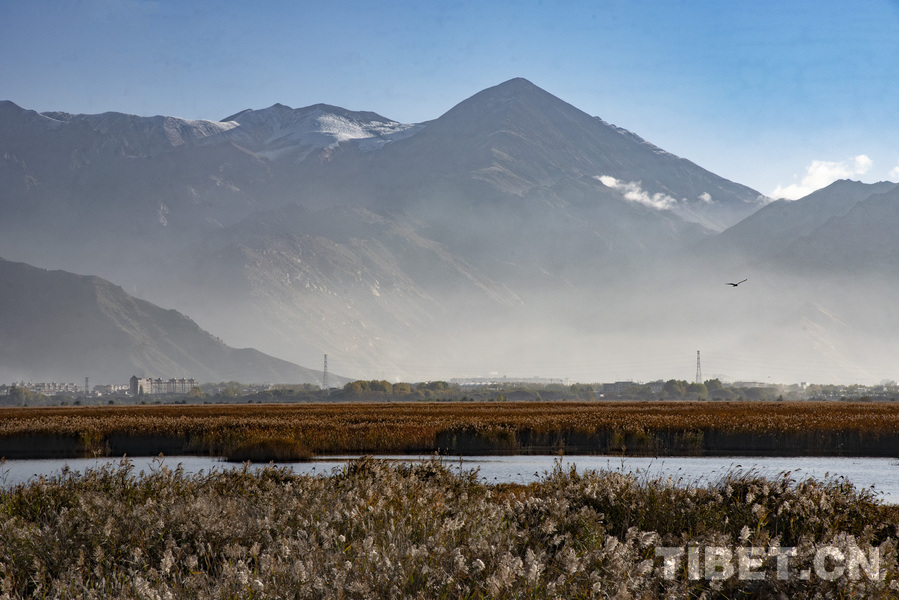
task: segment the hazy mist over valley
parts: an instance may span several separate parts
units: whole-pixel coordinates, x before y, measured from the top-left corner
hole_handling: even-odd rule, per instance
[[[899,582],[899,126],[899,0],[788,2],[673,2],[669,0],[240,2],[235,0],[0,0],[0,598],[445,598],[895,598]]]
[[[776,200],[657,147],[640,136],[587,113],[518,77],[479,92],[431,120],[413,124],[323,104],[294,109],[278,104],[212,121],[106,113],[93,116],[39,111],[0,101],[0,283],[0,335],[4,339],[0,381],[92,376],[122,380],[133,374],[319,383],[324,353],[332,372],[349,377],[412,381],[461,377],[541,377],[573,382],[693,378],[699,349],[705,378],[780,383],[876,383],[899,376],[899,244],[899,185],[841,180],[796,201]]]

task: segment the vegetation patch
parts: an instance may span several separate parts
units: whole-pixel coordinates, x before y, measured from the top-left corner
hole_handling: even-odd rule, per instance
[[[186,405],[24,408],[0,409],[0,456],[23,458],[113,455],[202,454],[232,457],[236,460],[302,460],[312,454],[524,454],[741,455],[899,456],[899,404],[884,402],[378,402],[244,405]]]
[[[275,462],[295,462],[306,461],[314,457],[313,453],[301,442],[285,436],[278,436],[274,437],[257,437],[238,441],[232,446],[224,449],[223,455],[228,462],[242,462],[249,461],[258,463]]]
[[[460,472],[438,460],[404,466],[365,458],[323,475],[299,475],[275,466],[252,469],[248,466],[190,475],[159,463],[147,473],[136,474],[128,461],[80,474],[68,472],[0,490],[0,582],[4,598],[322,598],[461,598],[709,598],[895,598],[899,584],[895,533],[899,524],[899,507],[881,505],[873,494],[842,481],[796,481],[788,475],[768,479],[749,472],[733,472],[717,482],[703,485],[611,471],[582,472],[560,466],[532,485],[488,485],[475,472]],[[666,569],[673,549],[733,549],[733,555],[692,577],[688,560]],[[763,549],[763,556],[745,573],[738,558],[741,548]],[[847,557],[853,548],[863,548],[871,561],[853,575]],[[791,561],[781,578],[772,548],[791,551]],[[826,548],[831,562],[815,562]]]

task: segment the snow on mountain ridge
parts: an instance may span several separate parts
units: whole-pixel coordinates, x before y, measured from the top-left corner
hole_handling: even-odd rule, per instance
[[[640,136],[626,129],[613,124],[606,121],[600,117],[595,116],[594,119],[626,138],[638,143],[646,146],[653,152],[660,155],[668,156],[674,158],[681,158],[669,152],[644,139]]]
[[[206,145],[225,141],[232,142],[271,160],[299,151],[298,160],[303,160],[312,151],[332,149],[342,142],[357,141],[364,152],[374,150],[393,140],[410,135],[419,129],[420,125],[402,124],[371,112],[358,112],[322,104],[297,109],[281,104],[275,104],[269,108],[258,110],[244,110],[221,121],[193,120],[167,116],[144,117],[127,113],[109,112],[93,115],[58,112],[34,113],[38,118],[46,119],[47,125],[60,126],[83,124],[100,135],[118,138],[125,154],[150,154],[185,145]]]
[[[152,147],[155,143],[173,148],[187,144],[194,144],[223,133],[237,126],[233,123],[202,120],[191,120],[175,117],[158,115],[150,117],[114,112],[108,112],[95,115],[73,114],[62,112],[44,112],[42,116],[61,124],[71,124],[84,123],[94,131],[105,136],[120,136],[128,140],[130,146],[138,148],[145,145]]]
[[[280,104],[276,104],[266,109],[243,111],[227,118],[227,122],[234,122],[238,127],[227,134],[228,138],[269,159],[278,158],[295,149],[303,149],[300,160],[306,157],[310,151],[332,149],[342,142],[353,141],[370,141],[363,146],[363,150],[372,150],[404,134],[408,134],[417,129],[416,125],[398,123],[371,112],[357,112],[322,104],[296,109]]]

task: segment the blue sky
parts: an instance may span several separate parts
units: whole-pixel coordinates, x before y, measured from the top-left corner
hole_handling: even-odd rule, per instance
[[[30,109],[91,113],[110,111],[218,120],[245,108],[263,108],[278,102],[296,107],[322,102],[357,110],[371,110],[401,122],[430,120],[480,90],[519,75],[583,110],[629,130],[716,173],[770,195],[800,196],[841,176],[864,181],[899,180],[899,0],[731,1],[712,0],[478,1],[358,1],[24,0],[0,0],[0,97]]]

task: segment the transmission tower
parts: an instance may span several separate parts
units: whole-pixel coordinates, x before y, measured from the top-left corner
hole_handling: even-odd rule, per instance
[[[90,393],[89,382],[89,377],[85,377],[84,386],[84,390],[86,396]]]
[[[700,352],[701,351],[697,350],[696,365],[696,370],[695,383],[699,384],[703,383],[702,378],[701,368],[700,361]]]
[[[328,359],[327,354],[324,354],[323,382],[322,386],[324,393],[326,396],[330,395],[330,390],[328,378]]]

